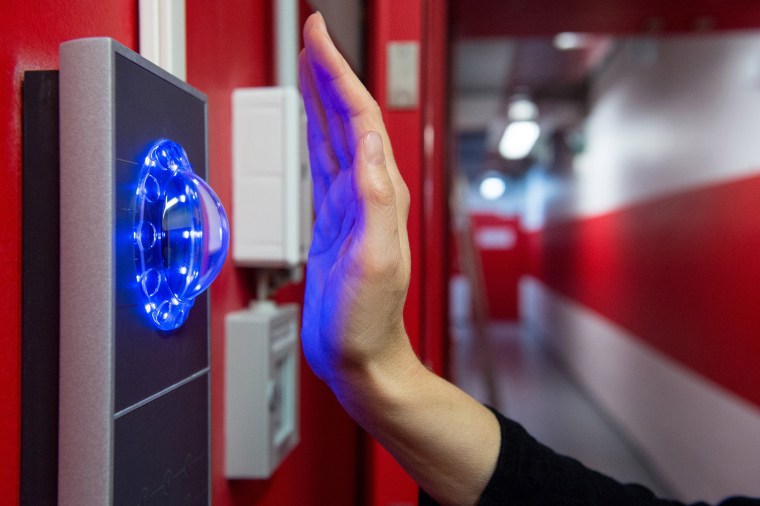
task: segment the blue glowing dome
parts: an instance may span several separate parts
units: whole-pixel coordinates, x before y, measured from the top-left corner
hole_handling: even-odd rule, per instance
[[[229,243],[229,225],[223,206],[211,188],[194,173],[183,148],[175,142],[163,139],[154,144],[145,158],[137,190],[135,225],[135,241],[137,280],[145,302],[144,308],[155,326],[162,330],[174,330],[185,322],[196,297],[208,288],[221,269],[227,254]]]

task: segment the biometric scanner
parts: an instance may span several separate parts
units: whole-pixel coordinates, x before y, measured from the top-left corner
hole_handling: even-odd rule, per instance
[[[59,85],[60,129],[60,350],[57,500],[61,505],[104,504],[210,504],[209,314],[208,288],[225,260],[229,240],[226,214],[215,194],[204,181],[207,177],[206,96],[109,38],[76,39],[60,46],[60,74],[48,73]]]

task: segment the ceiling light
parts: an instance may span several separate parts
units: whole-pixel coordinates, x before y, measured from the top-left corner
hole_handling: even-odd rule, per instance
[[[571,50],[580,48],[585,46],[587,43],[588,36],[582,33],[568,32],[564,32],[556,35],[553,40],[553,43],[556,48],[560,50]]]
[[[530,152],[538,139],[540,134],[540,126],[534,121],[516,121],[511,123],[507,126],[499,143],[499,152],[501,156],[507,159],[514,160],[525,158]]]
[[[538,109],[536,104],[528,98],[524,97],[520,97],[512,100],[509,105],[508,112],[508,118],[512,121],[517,121],[534,120],[538,114]]]
[[[506,182],[504,177],[498,173],[490,173],[482,179],[479,187],[479,191],[482,198],[486,200],[496,200],[502,197],[506,191]]]

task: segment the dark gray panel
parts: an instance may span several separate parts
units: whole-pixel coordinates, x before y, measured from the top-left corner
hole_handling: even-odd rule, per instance
[[[184,147],[196,173],[206,178],[206,105],[204,100],[185,91],[117,53],[115,57],[115,123],[114,203],[115,235],[114,239],[115,291],[115,412],[125,409],[177,383],[208,366],[208,293],[198,297],[186,323],[174,332],[162,332],[153,327],[148,316],[142,308],[144,303],[136,277],[134,240],[135,194],[145,155],[156,140],[167,137]]]
[[[125,409],[177,383],[208,366],[207,315],[207,293],[197,298],[188,319],[182,327],[172,332],[159,331],[153,327],[143,309],[139,306],[122,307],[116,310],[115,353],[116,357],[115,372],[116,387],[115,412]]]
[[[138,165],[124,162],[115,162],[115,208],[114,212],[116,236],[114,238],[115,270],[116,268],[115,304],[116,308],[143,303],[136,278],[135,243],[133,232],[135,219],[135,192],[140,171]]]
[[[33,71],[24,73],[23,94],[23,282],[22,401],[20,505],[25,506],[55,505],[57,501],[58,434],[59,310],[59,184],[58,71]]]
[[[207,395],[208,390],[208,376],[204,375],[119,418],[115,421],[114,466],[117,471],[114,475],[114,505],[162,506],[179,505],[185,506],[207,504],[209,492],[208,480],[209,470]]]
[[[115,65],[116,83],[116,121],[115,154],[117,160],[141,162],[150,147],[157,139],[168,138],[183,146],[196,173],[206,180],[206,139],[205,135],[206,105],[204,101],[190,94],[123,57],[116,55]]]

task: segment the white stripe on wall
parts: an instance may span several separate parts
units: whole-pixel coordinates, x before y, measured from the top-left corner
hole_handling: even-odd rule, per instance
[[[528,179],[527,198],[543,200],[531,203],[523,220],[527,230],[538,230],[547,223],[574,218],[586,218],[612,212],[624,207],[686,191],[758,175],[760,171],[760,148],[757,141],[760,136],[760,95],[757,84],[760,77],[760,36],[752,32],[729,32],[697,35],[623,39],[593,83],[591,111],[585,125],[585,150],[576,157],[572,176],[550,177],[541,170]]]
[[[554,351],[569,371],[640,449],[669,487],[685,501],[705,500],[715,502],[729,495],[760,496],[760,409],[665,355],[609,320],[574,301],[554,292],[535,278],[525,276],[520,282],[520,312],[528,336],[542,341]]]

